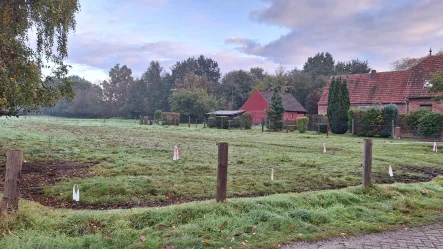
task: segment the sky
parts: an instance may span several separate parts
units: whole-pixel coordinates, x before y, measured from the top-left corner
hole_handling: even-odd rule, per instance
[[[404,57],[419,57],[427,55],[430,47],[436,52],[443,49],[443,1],[437,0],[247,0],[80,0],[81,10],[76,16],[77,26],[68,41],[68,62],[72,67],[69,74],[78,75],[94,83],[99,83],[108,78],[108,71],[116,64],[126,65],[133,70],[133,77],[140,77],[152,60],[158,60],[166,72],[170,71],[170,67],[178,61],[202,54],[217,61],[222,73],[240,69],[247,70],[252,67],[262,67],[271,74],[280,65],[291,71],[294,67],[302,68],[307,59],[319,52],[330,52],[336,61],[344,61],[353,59],[368,60],[370,67],[379,71],[390,71],[390,63]]]

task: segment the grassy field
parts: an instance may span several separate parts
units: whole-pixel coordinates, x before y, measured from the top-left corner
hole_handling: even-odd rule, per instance
[[[81,192],[80,208],[87,207],[113,204],[125,207],[168,204],[186,201],[213,198],[215,194],[217,158],[217,149],[216,142],[225,141],[229,143],[228,197],[258,196],[281,193],[341,188],[361,184],[362,139],[345,135],[330,135],[311,133],[262,133],[261,128],[256,127],[251,130],[221,130],[183,125],[179,127],[173,126],[140,126],[136,120],[121,120],[117,119],[103,120],[68,119],[48,117],[0,118],[0,167],[4,166],[5,152],[12,148],[24,150],[25,168],[32,166],[36,174],[48,172],[55,165],[64,165],[69,162],[71,167],[78,167],[83,169],[56,182],[44,181],[43,194],[48,197],[69,203],[72,196],[72,184],[79,184]],[[375,183],[412,182],[429,180],[442,172],[441,153],[432,153],[432,144],[388,145],[385,139],[375,139],[373,150],[373,178]],[[180,147],[181,157],[179,161],[172,161],[173,148],[176,144]],[[36,181],[24,185],[33,188],[43,184]],[[394,177],[390,178],[387,171],[390,164],[394,170]],[[275,181],[270,180],[271,167],[275,168]],[[323,153],[323,143],[327,144],[327,153]]]
[[[217,203],[213,201],[198,202],[162,207],[121,210],[97,211],[51,209],[29,201],[21,201],[19,213],[9,217],[10,222],[0,219],[0,248],[16,249],[47,248],[207,248],[277,248],[284,243],[300,240],[312,240],[336,236],[343,237],[360,234],[426,224],[442,220],[443,178],[438,178],[428,183],[381,185],[366,190],[359,186],[345,189],[291,194],[282,194],[256,198],[246,198],[228,199],[227,203]]]

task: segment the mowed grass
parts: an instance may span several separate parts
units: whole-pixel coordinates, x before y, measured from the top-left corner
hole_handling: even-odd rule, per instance
[[[275,133],[261,132],[261,127],[255,127],[251,130],[229,130],[203,129],[203,125],[179,126],[151,126],[139,125],[137,120],[123,120],[119,119],[99,120],[71,119],[48,117],[29,117],[27,118],[0,118],[0,167],[4,166],[6,150],[14,148],[24,150],[24,160],[33,163],[47,164],[67,161],[90,165],[90,173],[83,178],[66,179],[52,186],[44,186],[45,193],[69,201],[72,197],[72,184],[79,184],[81,191],[81,202],[91,204],[118,203],[125,202],[134,203],[155,202],[173,200],[207,199],[215,197],[217,163],[217,142],[224,141],[229,142],[228,197],[268,195],[278,193],[297,192],[341,188],[361,184],[362,139],[345,135],[328,135],[309,132],[304,134],[283,132]],[[441,153],[432,153],[432,144],[386,145],[387,139],[374,139],[373,154],[373,178],[375,183],[401,181],[408,179],[432,179],[420,171],[427,169],[441,169]],[[176,145],[180,147],[180,161],[172,161],[173,149]],[[391,180],[388,174],[389,164],[394,168],[394,176]],[[271,168],[275,168],[275,181],[270,180]],[[323,153],[323,143],[327,144],[327,153]]]
[[[274,195],[265,197],[228,199],[227,203],[217,203],[213,200],[156,208],[146,208],[126,210],[95,211],[75,210],[54,210],[29,201],[21,201],[19,212],[8,217],[9,222],[0,219],[0,248],[16,249],[37,248],[278,248],[284,243],[300,240],[313,240],[337,236],[342,237],[366,233],[426,224],[442,220],[443,178],[437,178],[428,183],[379,185],[366,189],[360,186],[338,190]]]

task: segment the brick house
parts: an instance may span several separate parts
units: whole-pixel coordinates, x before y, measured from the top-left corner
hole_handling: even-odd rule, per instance
[[[429,81],[435,73],[443,71],[443,54],[441,55],[430,55],[418,64],[408,70],[385,72],[377,72],[373,69],[370,73],[364,74],[355,74],[343,76],[346,79],[350,97],[351,108],[358,108],[365,109],[372,106],[376,106],[391,104],[395,104],[399,107],[400,113],[405,113],[423,108],[428,108],[438,112],[443,113],[443,103],[432,101],[432,99],[435,95],[428,94]],[[318,104],[318,114],[327,114],[328,97],[328,93],[331,80],[329,80],[326,85]]]
[[[253,124],[260,124],[263,116],[265,119],[267,116],[266,112],[269,108],[269,103],[270,103],[273,92],[268,91],[264,91],[254,90],[249,99],[245,102],[241,108],[241,109],[253,114]],[[307,112],[305,108],[298,102],[292,94],[288,93],[282,93],[283,102],[283,106],[285,110],[284,116],[284,120],[296,120],[297,117],[303,117]]]

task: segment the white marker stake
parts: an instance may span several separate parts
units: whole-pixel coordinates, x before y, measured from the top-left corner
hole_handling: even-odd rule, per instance
[[[179,150],[177,146],[174,146],[174,153],[173,158],[174,162],[175,160],[179,160]]]
[[[75,184],[73,188],[73,200],[78,202],[80,198],[79,188],[77,184]]]
[[[391,165],[389,167],[389,174],[392,178],[393,176],[393,171]]]
[[[323,147],[323,153],[326,153],[326,144],[324,142]]]
[[[271,181],[275,180],[274,179],[274,168],[271,168]]]
[[[433,147],[433,152],[436,152],[437,154],[438,150],[437,145],[435,141]]]

